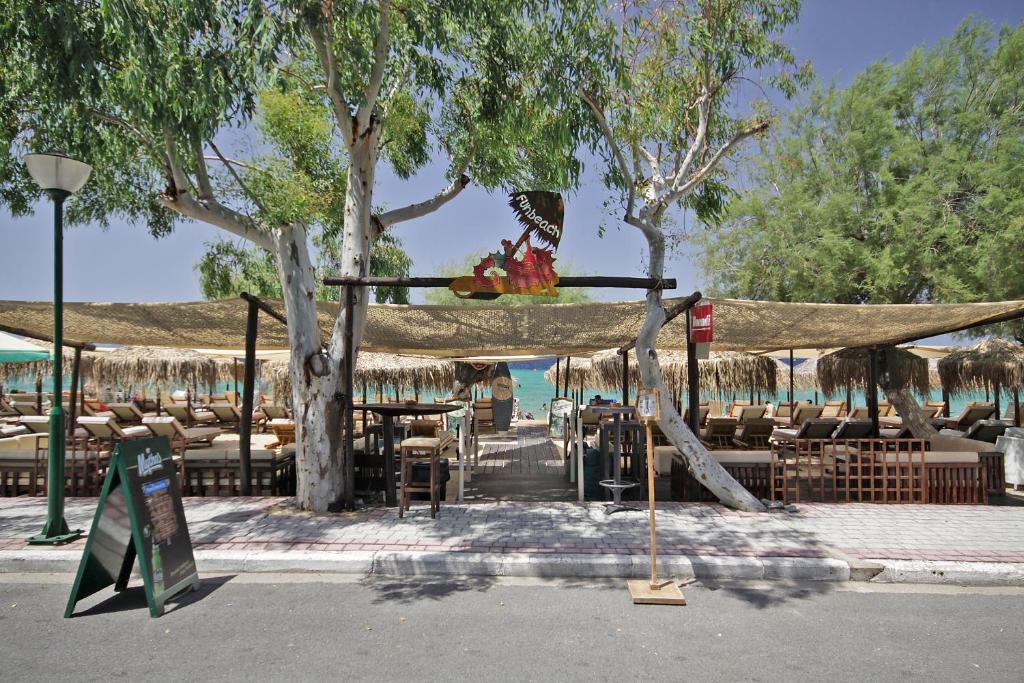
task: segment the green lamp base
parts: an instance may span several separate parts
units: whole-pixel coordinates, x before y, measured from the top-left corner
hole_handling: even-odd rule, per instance
[[[63,518],[54,523],[54,520],[48,520],[43,530],[40,534],[31,537],[26,541],[31,545],[60,545],[72,542],[82,537],[83,533],[82,529],[70,530]]]

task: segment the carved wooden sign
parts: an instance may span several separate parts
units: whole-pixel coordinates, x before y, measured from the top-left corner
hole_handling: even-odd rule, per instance
[[[524,230],[516,242],[502,240],[500,250],[488,254],[473,268],[473,275],[456,278],[448,287],[460,298],[494,299],[503,294],[539,295],[557,297],[558,276],[553,267],[554,253],[564,232],[564,204],[560,193],[544,191],[522,191],[511,195],[509,203]],[[530,236],[551,248],[536,248],[531,245]]]

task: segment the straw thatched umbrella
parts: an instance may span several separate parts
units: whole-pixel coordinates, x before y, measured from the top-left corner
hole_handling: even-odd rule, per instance
[[[423,390],[448,392],[452,387],[456,374],[456,364],[450,360],[363,351],[358,353],[353,384],[364,387],[413,388],[418,391]],[[261,378],[270,384],[277,401],[291,397],[291,382],[289,362],[273,360],[262,363]]]
[[[594,384],[592,360],[588,358],[573,357],[569,366],[569,390],[602,388]],[[559,386],[564,386],[566,381],[564,364],[556,372],[556,365],[552,365],[544,374],[544,379],[552,385],[556,384],[556,374]],[[556,394],[561,391],[556,385]]]
[[[912,392],[927,397],[928,391],[928,360],[903,349],[888,347],[877,351],[877,388],[881,388],[892,405],[916,438],[927,438],[935,434],[935,430],[922,416],[919,404],[912,396]],[[830,396],[850,387],[863,389],[866,395],[869,391],[869,350],[864,348],[847,348],[823,356],[817,360],[818,379],[823,391]]]
[[[171,385],[185,386],[190,388],[194,385],[211,387],[218,380],[218,365],[214,360],[194,350],[157,347],[123,347],[113,351],[97,354],[92,364],[92,379],[98,385],[155,385],[161,387]]]
[[[40,343],[40,348],[50,353],[52,358],[37,360],[19,361],[0,363],[0,382],[7,382],[22,379],[34,379],[38,377],[51,377],[53,370],[52,359],[53,345]],[[62,370],[66,377],[71,376],[73,368],[74,354],[74,349],[69,347],[63,347]],[[92,352],[82,351],[81,356],[80,372],[83,377],[91,374],[92,359],[97,355]]]
[[[771,357],[733,351],[711,352],[708,359],[698,361],[699,384],[703,391],[722,397],[740,392],[775,394],[777,385],[777,373],[775,360]],[[622,386],[622,362],[617,350],[599,352],[592,359],[593,381],[600,389],[613,390]],[[666,387],[673,391],[684,391],[687,385],[687,360],[685,352],[663,351],[658,353],[659,362]],[[640,381],[639,368],[635,356],[631,356],[628,370],[630,386],[638,386]]]
[[[868,350],[863,348],[849,348],[833,352],[818,359],[816,367],[818,382],[825,394],[833,395],[846,390],[847,386],[867,390],[868,384]],[[878,383],[890,390],[905,389],[912,390],[923,396],[927,396],[929,389],[927,360],[902,349],[890,348],[878,352],[885,355],[884,377],[879,372]]]
[[[994,393],[997,416],[1000,410],[999,395],[1002,390],[1013,392],[1015,400],[1015,412],[1019,402],[1018,393],[1024,385],[1024,347],[1006,340],[991,337],[973,346],[953,351],[937,363],[942,389],[952,395],[958,395],[974,391],[991,389]]]

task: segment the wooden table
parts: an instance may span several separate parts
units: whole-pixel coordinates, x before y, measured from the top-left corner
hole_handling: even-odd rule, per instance
[[[404,416],[419,416],[443,414],[460,409],[461,405],[451,404],[396,403],[392,404],[353,404],[353,410],[365,410],[380,415],[382,419],[385,492],[385,504],[389,507],[396,507],[398,503],[397,499],[394,460],[394,418]]]

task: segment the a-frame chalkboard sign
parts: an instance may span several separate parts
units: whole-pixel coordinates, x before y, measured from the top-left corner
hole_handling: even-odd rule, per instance
[[[198,589],[199,581],[184,513],[177,473],[167,437],[122,441],[114,450],[64,617],[70,617],[78,601],[113,584],[116,591],[124,591],[137,557],[150,613],[153,617],[163,615],[165,602],[182,591]]]

